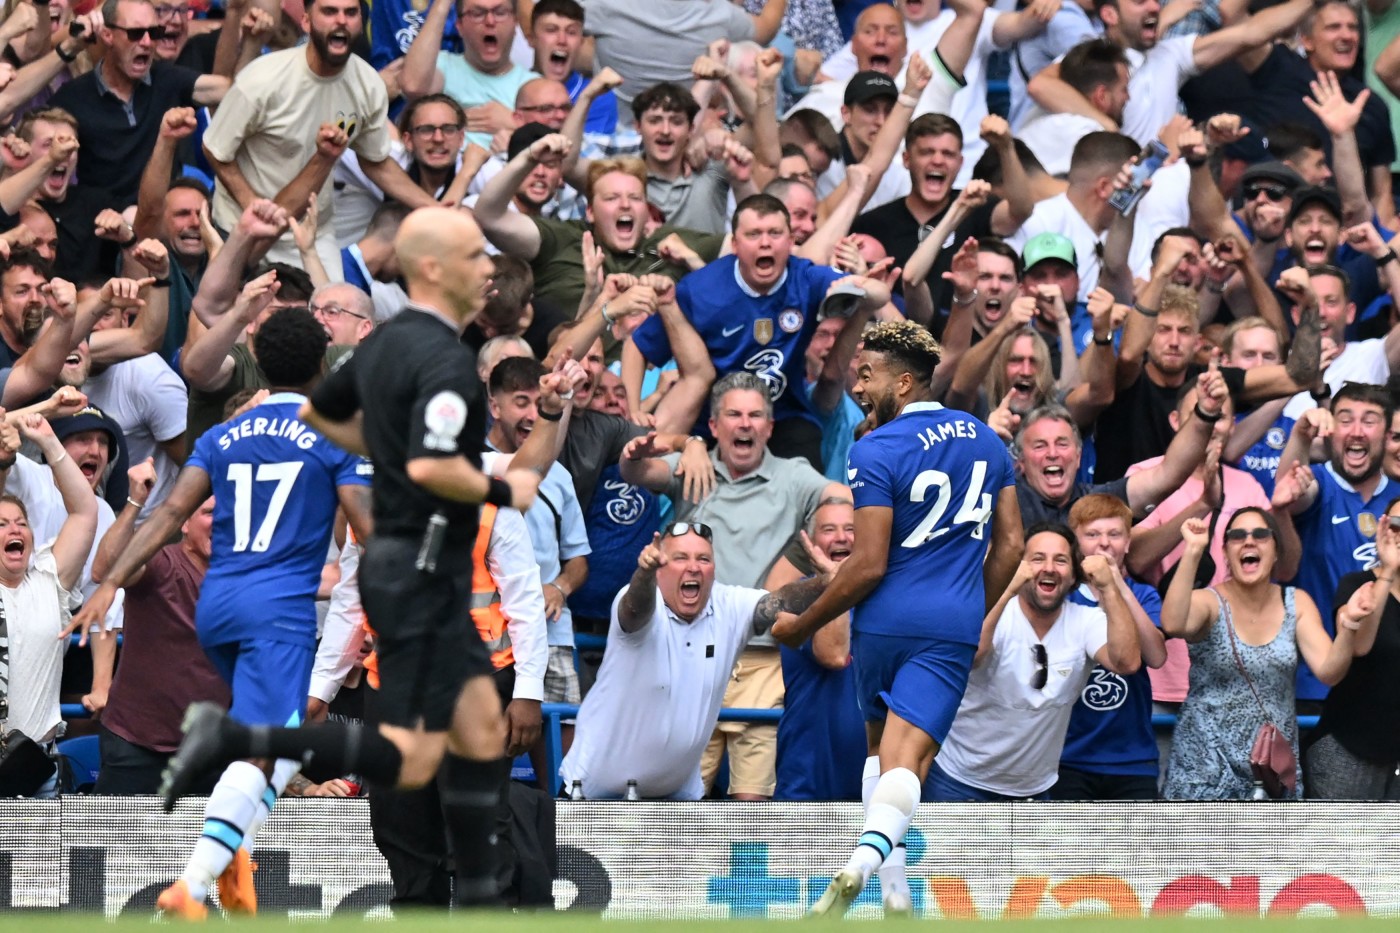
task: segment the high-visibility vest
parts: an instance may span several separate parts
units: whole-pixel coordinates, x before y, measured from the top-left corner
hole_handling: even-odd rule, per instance
[[[494,669],[498,670],[514,664],[513,650],[507,627],[507,620],[502,611],[498,589],[489,571],[487,560],[491,532],[497,512],[497,506],[484,504],[481,509],[479,526],[473,552],[473,575],[469,609],[479,635],[485,643]],[[371,652],[363,661],[367,681],[373,690],[380,688],[376,652]],[[366,617],[362,623],[372,637],[375,632]],[[353,542],[353,533],[346,530]]]
[[[498,509],[494,505],[484,504],[481,509],[479,526],[473,552],[473,570],[470,612],[478,632],[490,654],[493,667],[496,671],[514,664],[513,650],[507,626],[507,620],[501,608],[501,598],[495,581],[489,571],[487,560],[491,532]]]

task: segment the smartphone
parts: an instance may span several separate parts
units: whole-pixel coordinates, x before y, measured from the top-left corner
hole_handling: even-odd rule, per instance
[[[1144,184],[1164,163],[1169,156],[1169,151],[1161,141],[1154,139],[1144,149],[1132,171],[1128,187],[1116,189],[1110,197],[1109,202],[1120,214],[1128,215],[1145,193]]]

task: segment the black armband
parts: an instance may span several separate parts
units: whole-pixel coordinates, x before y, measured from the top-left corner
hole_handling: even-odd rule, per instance
[[[1202,409],[1198,400],[1194,410],[1195,416],[1205,423],[1209,424],[1213,424],[1219,421],[1223,416],[1223,412],[1214,414],[1209,414]]]
[[[511,487],[503,480],[492,476],[489,480],[488,490],[484,502],[499,507],[511,507],[513,499]]]

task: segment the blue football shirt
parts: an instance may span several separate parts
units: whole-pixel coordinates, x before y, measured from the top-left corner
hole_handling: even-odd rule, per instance
[[[202,644],[213,645],[254,638],[314,646],[317,633],[315,599],[333,528],[340,485],[370,485],[373,471],[368,461],[343,451],[296,418],[304,396],[278,392],[240,417],[213,427],[197,440],[187,464],[208,473],[215,498],[210,564],[196,610],[196,626]]]
[[[931,402],[908,404],[897,418],[869,433],[851,448],[847,474],[856,509],[881,506],[893,509],[892,535],[886,572],[880,583],[854,610],[853,631],[873,634],[923,637],[977,645],[986,608],[982,568],[989,542],[986,532],[1002,490],[1015,484],[1013,465],[1004,443],[990,428],[972,416]]]

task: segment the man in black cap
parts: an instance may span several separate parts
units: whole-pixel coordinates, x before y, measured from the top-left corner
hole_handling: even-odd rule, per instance
[[[120,426],[106,414],[94,406],[90,406],[73,415],[52,421],[54,433],[91,485],[95,494],[106,500],[116,513],[125,506],[128,493],[127,473],[128,459],[125,440]]]

